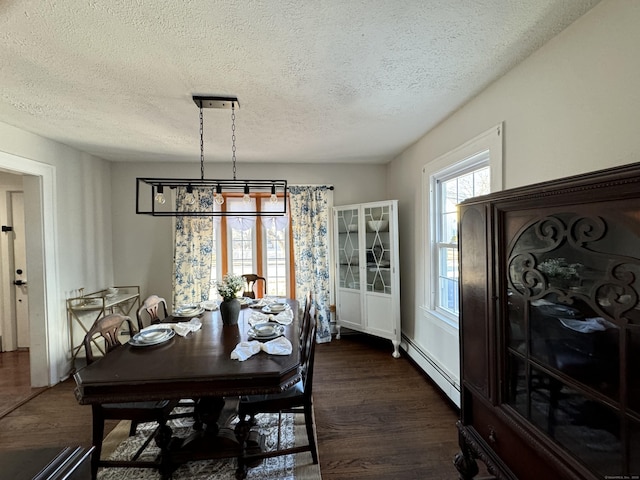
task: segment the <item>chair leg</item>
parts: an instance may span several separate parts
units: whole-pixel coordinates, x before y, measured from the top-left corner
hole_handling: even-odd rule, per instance
[[[91,476],[92,480],[96,480],[100,460],[104,431],[104,419],[100,411],[100,405],[92,405],[92,411],[93,415],[92,436],[94,448],[91,459]]]
[[[318,455],[316,443],[315,439],[313,419],[312,404],[305,404],[304,408],[304,412],[306,428],[307,432],[308,440],[313,461],[314,465],[318,463]]]
[[[129,432],[129,436],[135,436],[136,434],[138,422],[137,421],[131,420],[130,428]]]

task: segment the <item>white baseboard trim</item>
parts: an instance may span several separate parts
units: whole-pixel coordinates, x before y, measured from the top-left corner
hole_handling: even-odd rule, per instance
[[[403,335],[402,347],[408,355],[434,382],[443,392],[456,406],[460,407],[460,387],[458,382],[454,379],[432,358],[410,339]]]

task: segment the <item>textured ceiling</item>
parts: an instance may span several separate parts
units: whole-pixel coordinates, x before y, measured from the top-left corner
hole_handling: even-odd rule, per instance
[[[236,116],[237,157],[239,162],[387,162],[595,5],[599,0],[303,0],[4,0],[0,2],[0,121],[114,161],[197,161],[199,157],[199,116],[192,94],[236,95],[242,105]],[[206,161],[229,161],[231,154],[231,111],[208,109],[204,111]]]

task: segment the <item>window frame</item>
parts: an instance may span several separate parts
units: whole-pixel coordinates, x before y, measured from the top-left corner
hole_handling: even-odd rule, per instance
[[[437,256],[439,252],[437,245],[440,216],[437,182],[456,177],[485,166],[489,166],[490,184],[490,192],[502,190],[503,181],[502,176],[503,137],[502,133],[503,129],[500,123],[462,145],[424,165],[423,170],[423,203],[424,237],[428,241],[423,243],[424,247],[424,296],[422,308],[427,315],[455,329],[459,328],[459,317],[439,307],[437,299],[440,292],[439,287],[439,260]]]
[[[292,262],[291,247],[290,243],[291,239],[291,222],[289,218],[288,228],[284,232],[285,273],[285,289],[288,296],[291,291],[292,275],[292,270],[291,266]],[[268,263],[266,244],[267,246],[267,231],[270,230],[261,224],[262,263],[261,268],[266,279],[267,277],[266,273],[268,269],[267,261]],[[267,286],[268,287],[271,283],[270,281]],[[268,295],[266,291],[264,295]]]
[[[216,238],[217,255],[220,259],[211,269],[216,271],[217,278],[221,278],[224,272],[231,272],[233,264],[232,235],[232,228],[227,221],[228,217],[220,216],[218,225],[214,226]],[[252,271],[247,273],[255,273],[268,279],[266,272],[266,230],[262,224],[262,216],[257,216],[251,232],[252,254]],[[295,282],[295,273],[293,268],[292,231],[290,214],[287,212],[288,224],[285,235],[286,287],[286,297],[293,297],[293,286]],[[256,202],[256,209],[260,209],[262,200],[267,195],[259,194],[251,194],[252,199]],[[225,201],[222,207],[226,207],[229,198],[235,198],[239,195],[222,193]],[[213,284],[212,291],[217,296],[217,290]],[[284,201],[289,201],[287,196]]]

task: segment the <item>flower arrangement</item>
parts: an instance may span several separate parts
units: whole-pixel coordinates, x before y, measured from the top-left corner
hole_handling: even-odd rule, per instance
[[[583,266],[582,264],[578,263],[568,264],[564,258],[553,258],[546,260],[539,265],[539,270],[552,278],[556,278],[569,279],[578,278],[580,270]]]
[[[236,275],[228,273],[224,275],[224,276],[221,282],[217,282],[217,291],[225,301],[230,300],[237,297],[238,292],[242,290],[244,285],[244,281],[241,276]]]

